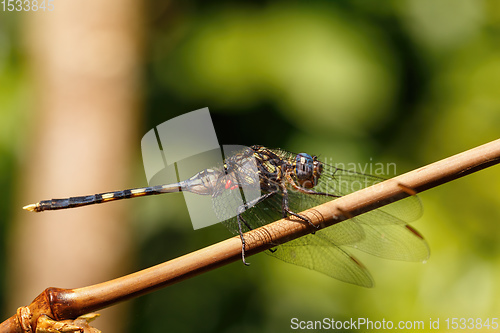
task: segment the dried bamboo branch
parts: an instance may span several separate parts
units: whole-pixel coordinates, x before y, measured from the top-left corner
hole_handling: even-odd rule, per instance
[[[27,332],[22,328],[35,330],[38,318],[45,315],[56,320],[72,319],[82,315],[181,281],[232,262],[241,260],[241,242],[239,236],[232,238],[172,260],[126,276],[91,286],[74,289],[47,288],[29,306],[18,309],[18,313],[0,324],[0,332]],[[326,227],[409,196],[459,178],[500,162],[500,139],[483,145],[423,167],[300,213],[306,216],[317,226]],[[283,219],[244,234],[248,256],[268,249],[274,246],[313,232],[314,228],[306,223]]]

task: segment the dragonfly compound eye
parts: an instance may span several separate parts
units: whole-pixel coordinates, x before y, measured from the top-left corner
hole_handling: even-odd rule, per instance
[[[313,158],[309,155],[305,153],[301,153],[296,156],[295,161],[295,176],[301,187],[310,188],[314,186],[314,162]]]
[[[315,187],[317,185],[319,177],[320,177],[323,171],[323,164],[315,158],[317,157],[315,155],[313,158],[313,163],[314,169],[313,173],[314,185]]]

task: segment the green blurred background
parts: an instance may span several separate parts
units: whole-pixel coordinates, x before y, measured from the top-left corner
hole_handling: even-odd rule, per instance
[[[399,174],[498,138],[500,133],[500,3],[494,0],[308,1],[280,2],[261,1],[175,2],[149,1],[144,9],[141,75],[137,87],[142,96],[131,154],[136,158],[131,165],[106,166],[132,169],[133,177],[122,188],[146,185],[140,157],[140,137],[157,124],[190,111],[209,106],[220,144],[263,145],[333,158],[340,163],[396,163]],[[311,271],[288,265],[262,254],[250,258],[251,267],[236,263],[133,300],[122,319],[130,332],[290,332],[290,319],[321,320],[326,317],[341,320],[364,317],[374,320],[424,320],[441,318],[441,331],[446,331],[443,320],[450,317],[483,318],[500,317],[500,195],[500,168],[493,167],[421,194],[425,215],[413,225],[426,237],[432,252],[426,264],[389,261],[357,253],[373,275],[377,285],[372,290],[349,285]],[[7,307],[9,244],[13,242],[11,231],[22,206],[34,199],[23,195],[25,187],[20,185],[23,167],[29,163],[30,128],[34,128],[36,93],[22,35],[26,18],[19,13],[0,12],[0,251],[1,313],[5,319],[16,311]],[[133,238],[129,272],[143,269],[226,238],[230,235],[220,224],[193,232],[182,196],[178,195],[138,199],[118,206],[129,215],[122,227],[132,229]],[[119,128],[122,120],[118,117],[113,126]]]

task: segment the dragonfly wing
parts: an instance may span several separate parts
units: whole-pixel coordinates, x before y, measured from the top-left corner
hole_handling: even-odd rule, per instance
[[[323,238],[332,243],[338,246],[355,244],[360,242],[365,239],[365,233],[363,228],[356,220],[350,219],[339,223],[329,227],[316,232],[314,236]]]
[[[424,261],[428,259],[429,255],[429,248],[427,243],[417,231],[408,225],[399,223],[379,225],[367,223],[358,223],[362,215],[352,219],[347,220],[317,232],[314,236],[321,237],[334,244],[339,245],[346,245],[376,256],[389,259],[409,261]],[[364,218],[360,220],[371,222],[370,218]],[[385,217],[391,220],[396,218],[389,215]]]
[[[379,226],[363,225],[365,239],[349,244],[349,246],[379,257],[396,260],[413,261],[421,262],[427,260],[430,254],[429,248],[427,243],[417,231],[408,225],[387,225]]]
[[[323,164],[323,170],[314,189],[319,192],[324,192],[341,196],[355,192],[359,190],[381,182],[385,180],[384,178],[360,173],[352,171],[337,168],[331,165]]]
[[[360,242],[364,237],[364,229],[354,221],[345,221],[326,229],[318,231],[315,235],[308,235],[283,244],[275,248],[275,252],[266,251],[266,253],[285,262],[312,269],[342,281],[362,286],[369,287],[373,286],[373,281],[366,267],[354,257],[336,245],[345,245]],[[256,228],[281,218],[281,207],[282,193],[277,193],[276,195],[243,212],[242,216],[252,228]],[[238,234],[238,228],[236,218],[222,222],[231,232]],[[247,227],[243,224],[242,231],[248,231]]]
[[[386,179],[383,178],[336,168],[330,165],[324,165],[324,170],[317,185],[313,190],[340,196],[346,195],[381,182]],[[417,196],[413,195],[401,200],[389,204],[378,209],[372,212],[383,212],[394,217],[399,220],[391,220],[385,219],[383,214],[374,213],[372,217],[373,219],[372,223],[384,224],[401,223],[405,224],[416,220],[422,216],[422,206],[420,200]]]
[[[355,218],[359,223],[367,225],[378,226],[398,224],[401,225],[405,225],[412,221],[412,215],[421,214],[421,205],[418,197],[412,196],[382,207],[357,216]],[[408,210],[406,216],[404,209],[406,206]],[[418,213],[409,211],[412,210],[418,210]]]
[[[331,277],[347,282],[368,287],[373,285],[372,279],[366,268],[354,257],[343,248],[349,246],[377,256],[392,259],[414,261],[423,261],[429,257],[429,248],[421,235],[406,224],[421,216],[422,210],[418,197],[412,196],[321,230],[312,235],[308,235],[276,247],[276,252],[268,254],[283,261],[318,271]],[[335,168],[324,164],[324,170],[317,185],[313,189],[318,192],[324,192],[338,196],[342,196],[383,181],[382,178]],[[248,207],[241,215],[252,230],[282,218],[282,205],[283,193],[279,192],[253,207]],[[307,195],[290,189],[288,196],[290,210],[296,213],[335,199],[329,196],[315,195]],[[223,222],[233,233],[238,234],[238,226],[236,217]],[[214,208],[227,206],[228,197],[223,194],[214,200]],[[285,160],[292,158],[293,154],[277,150]],[[243,224],[242,228],[245,233],[249,228]]]
[[[429,256],[429,248],[427,243],[417,231],[406,224],[420,217],[422,213],[422,206],[418,196],[412,196],[401,200],[345,221],[316,233],[318,237],[322,237],[337,245],[348,245],[373,255],[390,259],[413,261],[425,261]],[[346,195],[367,186],[370,186],[383,180],[382,178],[333,168],[329,165],[322,175],[323,179],[314,190],[340,195]],[[290,194],[290,202],[300,210],[306,209],[313,204],[318,204],[332,199],[328,197],[316,198],[322,196],[307,196],[307,200],[295,192]],[[309,201],[314,199],[314,203]]]
[[[376,210],[377,211],[383,212],[397,219],[406,223],[412,222],[420,218],[423,214],[423,210],[421,202],[418,196],[412,194],[412,196],[405,198],[395,202],[391,203]],[[379,223],[384,224],[381,220]]]
[[[249,226],[253,229],[263,226],[271,222],[276,221],[282,218],[282,208],[281,206],[282,194],[278,192],[276,195],[261,202],[254,206],[248,208],[242,212],[241,217],[246,221]],[[228,205],[227,198],[233,196],[229,195],[225,196],[228,191],[227,191],[214,199],[214,208],[216,212],[220,210],[227,209]],[[238,227],[237,218],[233,217],[222,222],[233,234],[239,234]],[[246,225],[242,225],[243,232],[246,232],[250,230]],[[234,205],[230,208],[235,212],[236,212]]]
[[[427,243],[419,233],[414,229],[407,225],[407,223],[419,217],[422,212],[422,207],[419,198],[415,196],[411,196],[383,207],[365,213],[331,227],[325,229],[323,235],[336,244],[348,245],[373,255],[389,259],[412,261],[425,261],[429,256],[429,248]],[[342,236],[345,234],[350,235],[350,237]],[[336,226],[338,230],[334,229]]]
[[[366,287],[373,287],[373,280],[370,274],[364,265],[353,256],[341,248],[322,238],[315,235],[307,235],[284,244],[277,247],[273,253],[267,251],[266,253],[285,262],[290,263],[320,272],[326,275],[342,281]]]

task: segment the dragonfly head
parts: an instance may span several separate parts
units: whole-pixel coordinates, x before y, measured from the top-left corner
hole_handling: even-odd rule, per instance
[[[300,153],[296,155],[295,162],[294,174],[299,185],[304,188],[312,188],[317,185],[318,180],[321,174],[323,166],[320,161],[318,161],[316,156],[312,156],[308,154],[304,153]]]

